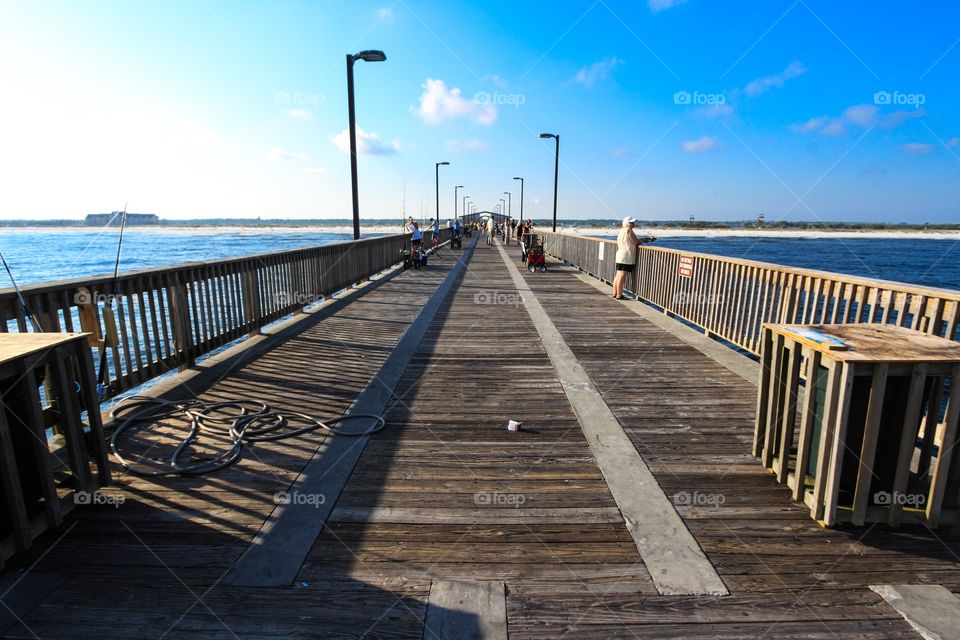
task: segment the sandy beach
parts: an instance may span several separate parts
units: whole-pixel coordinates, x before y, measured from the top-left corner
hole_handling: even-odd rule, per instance
[[[657,237],[759,237],[809,239],[824,239],[871,238],[960,240],[960,231],[923,230],[849,230],[837,231],[815,230],[735,229],[693,229],[654,227],[635,227],[637,235],[651,235]],[[325,233],[352,234],[352,225],[308,225],[300,226],[278,225],[267,226],[213,225],[164,225],[160,226],[135,226],[126,228],[126,233],[158,233],[196,235],[217,235],[228,234],[239,236],[270,234],[294,234]],[[119,232],[119,228],[33,226],[29,227],[0,227],[0,234],[25,233]],[[598,237],[617,235],[618,227],[566,227],[558,225],[558,232]],[[360,233],[382,235],[402,232],[399,225],[362,225]]]

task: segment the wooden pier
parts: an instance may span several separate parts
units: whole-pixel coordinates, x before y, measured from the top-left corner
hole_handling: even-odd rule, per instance
[[[239,311],[217,344],[263,327],[263,331],[194,365],[194,351],[156,351],[182,372],[148,390],[159,398],[209,400],[259,399],[278,410],[332,418],[382,401],[387,429],[343,445],[319,432],[250,446],[240,463],[217,473],[196,477],[142,478],[114,465],[108,500],[74,509],[62,524],[9,561],[0,577],[0,637],[41,639],[212,638],[922,638],[891,599],[948,601],[960,592],[960,534],[918,526],[820,527],[751,453],[759,371],[754,361],[639,301],[614,301],[603,281],[552,259],[545,274],[520,271],[518,247],[487,246],[475,236],[460,250],[443,249],[421,270],[389,269],[335,296],[320,282],[323,302],[274,326]],[[132,442],[146,458],[173,446],[186,424],[174,425]],[[251,277],[225,263],[218,267],[223,301],[240,298]],[[914,311],[953,336],[958,308],[944,302],[927,312],[929,296]],[[145,377],[118,357],[117,380],[129,386]],[[958,622],[920,613],[947,638]],[[381,256],[372,268],[384,269],[396,242],[376,240]],[[198,455],[225,445],[214,438],[198,444]],[[744,328],[732,342],[749,348],[755,340]],[[624,478],[652,478],[626,492]],[[271,321],[297,306],[271,306]],[[277,501],[300,490],[312,500]],[[524,421],[520,432],[507,432],[509,419]],[[183,322],[202,324],[200,315],[183,312]],[[824,281],[810,276],[810,290],[824,291]],[[918,594],[898,585],[923,585]]]

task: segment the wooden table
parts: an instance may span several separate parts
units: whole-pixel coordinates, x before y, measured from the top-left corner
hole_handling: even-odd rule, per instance
[[[79,502],[85,501],[101,486],[110,483],[104,435],[87,333],[0,333],[0,522],[10,523],[0,528],[0,565],[18,550],[29,548],[37,536],[62,522],[63,515]],[[63,464],[53,451],[46,430],[49,422],[63,439]],[[88,413],[88,439],[81,415],[84,408],[93,408]],[[77,498],[79,492],[85,492],[84,501]]]
[[[863,523],[881,521],[921,520],[931,527],[939,522],[960,520],[960,456],[953,455],[960,409],[960,343],[889,324],[797,325],[763,324],[761,377],[759,385],[753,452],[776,476],[778,481],[791,487],[794,500],[803,500],[811,509],[811,516],[829,526],[841,522]]]

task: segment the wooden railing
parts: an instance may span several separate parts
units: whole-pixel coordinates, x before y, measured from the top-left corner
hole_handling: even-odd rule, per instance
[[[107,348],[108,381],[115,393],[132,388],[167,372],[193,364],[196,359],[238,338],[254,333],[264,326],[397,264],[407,236],[396,235],[324,245],[310,248],[122,273],[114,286],[112,276],[89,277],[20,287],[28,308],[44,332],[90,331]],[[0,333],[35,330],[14,289],[0,289]],[[441,241],[447,241],[448,229],[441,229]],[[95,364],[99,363],[99,347],[95,345]],[[429,246],[430,232],[425,232],[425,246]]]
[[[801,324],[850,323],[888,323],[955,340],[959,340],[960,292],[814,270],[643,245],[639,250],[637,270],[628,278],[625,288],[663,311],[700,327],[706,332],[759,355],[762,322]],[[543,236],[547,253],[607,281],[612,281],[615,273],[616,241],[538,231]]]

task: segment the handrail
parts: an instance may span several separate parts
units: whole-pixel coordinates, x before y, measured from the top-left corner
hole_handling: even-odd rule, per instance
[[[115,392],[130,389],[169,371],[193,365],[196,359],[234,340],[256,333],[264,326],[399,263],[408,235],[398,234],[290,250],[120,273],[114,289],[111,275],[84,277],[20,287],[31,312],[38,317],[44,331],[90,331],[101,346],[107,342],[109,381]],[[0,289],[0,332],[25,332],[31,329],[13,288]],[[442,228],[440,241],[446,242],[449,230]]]
[[[760,352],[760,328],[764,322],[808,324],[881,322],[902,326],[959,341],[960,292],[923,286],[660,247],[640,246],[637,266],[624,288],[669,314],[683,319],[756,355]],[[604,280],[612,281],[615,273],[616,241],[537,230],[543,237],[548,253]]]

